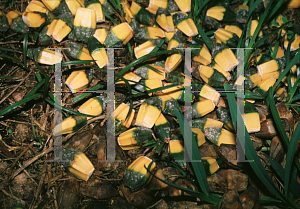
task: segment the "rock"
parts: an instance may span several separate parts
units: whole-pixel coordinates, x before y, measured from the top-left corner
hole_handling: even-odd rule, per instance
[[[259,194],[258,190],[253,187],[249,187],[248,189],[243,192],[240,196],[240,198],[242,205],[243,209],[258,209],[259,207]]]
[[[126,199],[120,197],[116,197],[116,198],[111,199],[109,208],[112,209],[135,209],[137,208],[128,203]]]
[[[276,104],[276,109],[277,107],[278,113],[280,118],[284,118],[287,119],[290,127],[294,127],[294,119],[293,115],[287,107],[283,102]]]
[[[271,139],[277,135],[278,135],[276,130],[275,125],[272,120],[273,119],[267,119],[262,122],[261,123],[261,128],[259,132],[255,133],[255,135],[261,138]],[[287,119],[285,118],[281,118],[281,122],[283,123],[283,128],[284,126],[285,131],[289,131],[290,127]]]
[[[173,197],[178,196],[191,196],[191,195],[181,190],[174,187],[170,187],[169,192],[169,196]],[[186,188],[192,190],[196,190],[194,185],[190,182],[186,180],[182,179],[178,179],[175,183],[177,185],[181,187]]]
[[[34,197],[34,193],[36,190],[36,186],[34,182],[32,180],[28,179],[28,177],[23,171],[22,173],[18,175],[12,180],[11,185],[11,191],[13,195],[23,200],[25,200],[32,201]]]
[[[132,205],[138,208],[147,208],[154,204],[155,204],[154,198],[152,193],[146,188],[144,188],[136,192],[132,192],[122,184],[120,187],[121,190],[127,201]]]
[[[66,144],[66,148],[71,148],[76,149],[80,151],[82,151],[87,147],[91,140],[93,136],[90,128],[86,129],[88,130],[78,133],[77,133],[69,139],[67,143]]]
[[[231,169],[225,169],[227,170],[222,170],[217,172],[217,174],[224,178],[228,183],[228,190],[234,190],[239,192],[243,191],[247,189],[248,181],[248,177],[247,175],[235,170]]]
[[[153,176],[148,186],[149,189],[152,190],[160,190],[164,189],[168,187],[169,186],[158,179],[154,177]],[[163,180],[166,180],[164,175],[163,174],[163,170],[159,168],[160,169],[157,169],[154,175]]]
[[[59,188],[57,197],[58,203],[61,209],[70,209],[74,208],[80,197],[79,188],[79,184],[75,178],[72,178],[72,179],[64,181],[61,187]]]
[[[91,178],[90,180],[86,182],[82,182],[80,188],[80,193],[87,196],[97,199],[101,199],[102,200],[111,198],[117,196],[118,194],[117,190],[112,187],[109,181],[102,180],[95,178]]]
[[[216,159],[217,158],[217,154],[215,146],[211,144],[207,144],[209,143],[207,141],[206,143],[199,147],[199,150],[201,157],[211,157]]]
[[[222,154],[226,159],[226,160],[235,165],[237,165],[237,162],[231,162],[229,161],[234,161],[238,160],[236,158],[236,145],[225,144],[221,144],[218,149],[221,155]]]
[[[260,150],[262,148],[263,144],[263,140],[260,138],[259,138],[254,134],[250,134],[250,138],[253,144],[255,150]]]
[[[222,203],[221,204],[221,208],[224,209],[243,209],[242,204],[240,200],[237,192],[235,191],[229,191],[223,195]]]
[[[227,187],[228,183],[226,179],[225,179],[221,176],[216,173],[215,173],[212,175],[207,177],[208,184],[210,192],[221,193],[225,193],[226,190],[227,192]]]
[[[285,153],[284,148],[278,136],[276,136],[272,139],[270,147],[270,157],[273,157],[277,162],[281,162],[283,160],[284,156]]]

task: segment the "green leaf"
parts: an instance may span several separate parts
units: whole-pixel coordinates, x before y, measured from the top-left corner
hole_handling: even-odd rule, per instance
[[[28,33],[26,33],[24,37],[23,44],[23,60],[25,67],[26,65],[27,52],[28,42]]]
[[[30,97],[31,96],[45,83],[45,79],[42,80],[28,93],[26,97]]]
[[[184,138],[185,147],[186,146],[192,147],[192,153],[188,153],[189,157],[190,160],[196,176],[198,182],[202,191],[207,195],[209,195],[209,188],[207,180],[205,171],[201,157],[197,146],[193,146],[193,143],[196,144],[196,141],[193,134],[190,134],[192,135],[187,137],[189,138]],[[185,136],[184,133],[185,125],[187,125],[189,126],[187,121],[186,120],[182,115],[177,108],[175,110],[176,116],[179,122],[180,127],[182,132],[182,135]],[[189,127],[188,127],[189,129],[191,128]],[[191,132],[192,131],[188,132],[191,133]]]
[[[20,101],[13,104],[0,112],[0,116],[2,116],[10,112],[16,108],[32,100],[41,96],[43,95],[40,93],[38,94],[32,95],[29,97],[27,97],[21,100]]]
[[[284,71],[282,72],[284,73],[281,73],[278,79],[273,88],[272,95],[274,95],[275,90],[281,81],[284,77],[289,72],[293,65],[294,65],[299,61],[300,57],[300,53],[297,53],[296,55],[286,67]]]
[[[281,181],[285,179],[286,168],[285,170],[274,158],[270,157],[270,163],[273,169],[275,170],[279,177]],[[296,195],[296,198],[299,198],[300,194],[300,185],[295,178],[292,177],[290,180],[289,186],[289,191]]]
[[[292,202],[277,189],[269,175],[262,164],[259,157],[258,158],[257,153],[253,146],[253,144],[251,140],[248,132],[244,124],[239,124],[241,123],[236,124],[234,120],[233,123],[235,127],[235,128],[239,130],[244,129],[245,131],[245,153],[247,159],[249,160],[253,160],[254,161],[249,163],[257,177],[262,181],[263,185],[267,187],[271,192],[283,201],[288,203],[294,207],[299,208],[299,206],[293,202]],[[227,93],[227,95],[231,116],[231,118],[239,118],[239,122],[243,120],[240,112],[236,104],[235,99],[233,95],[230,95],[233,93]],[[226,84],[225,82],[224,87],[226,91],[230,91],[232,90],[227,82]],[[243,138],[241,139],[237,137],[240,142],[240,145],[244,143],[242,140],[244,140]]]
[[[92,93],[82,93],[80,94],[74,98],[73,99],[73,103],[76,103],[83,99],[91,94]],[[104,86],[103,84],[99,84],[95,86],[87,90],[93,91],[91,90],[97,90],[104,87]]]
[[[294,159],[295,151],[297,147],[297,144],[300,138],[300,123],[298,123],[296,128],[290,141],[287,153],[285,170],[284,185],[285,191],[285,195],[287,196],[290,184],[291,171]],[[297,160],[299,159],[295,158],[296,161],[299,161]],[[300,190],[300,188],[299,187],[299,192]],[[300,194],[300,192],[299,193],[297,194]]]
[[[213,45],[211,41],[207,36],[206,33],[205,33],[200,25],[197,25],[197,28],[199,33],[203,39],[210,52],[211,52],[212,49],[211,48],[212,44]]]

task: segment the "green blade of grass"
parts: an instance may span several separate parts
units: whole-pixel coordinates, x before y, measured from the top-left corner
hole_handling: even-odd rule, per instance
[[[33,60],[35,64],[39,70],[43,75],[46,79],[47,74],[46,76],[46,74],[39,64],[34,60]]]
[[[286,168],[285,170],[274,158],[270,157],[270,163],[273,168],[276,172],[282,181],[283,180],[285,179]],[[290,181],[289,186],[290,184],[289,190],[295,195],[297,199],[300,198],[300,185],[295,178],[291,178]]]
[[[267,196],[259,196],[259,203],[262,204],[268,204],[268,205],[281,203],[283,202],[277,199],[272,198]]]
[[[272,95],[274,95],[275,90],[281,81],[284,77],[289,72],[293,65],[294,66],[300,59],[300,53],[297,53],[294,58],[290,61],[283,72],[284,73],[281,73],[278,79],[273,88]]]
[[[45,80],[44,91],[44,98],[46,98],[48,93],[49,81],[50,80],[49,76],[46,76]]]
[[[281,28],[280,31],[278,35],[277,42],[276,43],[273,51],[271,51],[271,56],[274,60],[276,57],[276,56],[278,49],[280,41],[282,30]]]
[[[72,60],[74,61],[70,61],[62,62],[62,66],[74,65],[81,64],[88,64],[96,61],[92,60]]]
[[[289,41],[289,43],[287,49],[285,57],[286,55],[286,64],[287,66],[290,60],[290,48],[293,41],[295,37],[295,35],[294,33],[292,37]],[[290,72],[287,78],[288,84],[288,92],[291,92],[291,87],[292,89],[291,84],[291,74]]]
[[[85,114],[75,111],[69,109],[64,107],[61,107],[62,110],[68,113],[70,113],[75,115],[84,116],[91,117],[95,117],[97,116]],[[50,98],[45,98],[45,101],[49,103],[50,105],[55,106],[55,102],[54,101],[49,99]]]
[[[45,79],[42,80],[28,93],[26,97],[30,97],[31,96],[43,85],[44,85],[45,81]]]
[[[298,123],[296,128],[290,141],[287,153],[285,169],[284,184],[285,191],[285,195],[287,196],[290,184],[291,171],[294,159],[298,160],[297,158],[294,158],[296,147],[297,149],[297,144],[299,140],[300,136],[300,123]],[[299,187],[299,192],[300,190],[300,188]],[[297,194],[300,194],[300,192],[299,193]]]
[[[208,196],[209,196],[209,188],[207,180],[205,171],[201,157],[197,146],[193,146],[189,143],[196,143],[194,136],[193,135],[193,134],[187,138],[184,137],[184,142],[186,147],[187,146],[192,147],[192,153],[188,153],[189,157],[189,158],[191,161],[192,166],[198,182],[202,191]],[[182,135],[184,136],[184,133],[185,125],[189,124],[184,120],[186,120],[176,107],[175,111],[176,115],[176,116],[179,122],[180,127],[182,131]],[[194,160],[195,158],[196,162]]]
[[[74,98],[73,98],[72,102],[73,100],[73,103],[77,103],[78,102],[91,94],[93,93],[82,93],[80,94]],[[88,91],[99,90],[101,88],[102,88],[106,85],[101,84],[99,84],[95,86],[87,90],[90,90]]]
[[[278,190],[274,184],[268,173],[266,171],[259,158],[255,149],[254,148],[248,132],[244,124],[236,124],[234,121],[233,124],[235,128],[235,130],[239,130],[244,129],[245,131],[245,154],[248,160],[253,160],[253,162],[250,162],[250,165],[257,176],[262,182],[264,186],[265,186],[275,195],[283,201],[285,202],[289,202],[290,204],[295,205],[295,203],[291,203],[291,201],[282,194]],[[233,93],[227,93],[228,102],[230,110],[231,118],[239,118],[240,121],[243,121],[241,114],[238,108],[236,103],[235,98],[232,94]],[[232,90],[227,82],[226,84],[225,82],[224,87],[226,91],[230,91]],[[240,139],[240,144],[244,144],[243,139],[238,138],[239,141]]]
[[[285,27],[286,27],[287,24],[284,24],[278,28],[274,29],[271,33],[266,35],[261,39],[253,45],[253,48],[255,48],[259,45],[265,41],[270,37]]]
[[[25,69],[28,71],[28,67],[27,69],[26,65],[23,64],[23,63],[16,59],[10,56],[4,55],[5,54],[0,54],[0,57],[7,58],[12,60],[16,62],[20,65]]]
[[[272,4],[273,4],[274,0],[271,0],[268,5],[263,14],[260,16],[258,24],[253,35],[252,39],[251,39],[249,44],[249,48],[253,48],[252,47],[257,36],[260,30],[262,25],[265,21],[267,16]]]
[[[200,25],[197,25],[197,28],[199,33],[203,39],[210,52],[211,52],[212,49],[211,48],[213,44],[212,44],[211,40],[207,37],[206,33],[205,33]]]
[[[296,92],[298,88],[298,86],[300,82],[300,78],[298,75],[296,82],[295,81],[294,85],[288,94],[289,99],[287,103],[285,104],[289,104],[288,105],[292,103],[294,101],[298,100],[300,98],[300,94],[299,94],[294,97],[294,95]]]
[[[26,33],[24,37],[23,44],[23,60],[25,66],[26,64],[27,53],[28,41],[28,33]]]
[[[29,97],[27,97],[17,102],[6,108],[0,112],[0,116],[2,116],[10,112],[23,104],[24,104],[32,100],[41,96],[43,95],[40,93],[37,94],[33,95]]]
[[[138,64],[146,61],[150,58],[165,54],[172,53],[178,53],[178,51],[176,50],[166,50],[162,51],[158,51],[153,53],[150,53],[132,62],[128,65],[121,71],[117,74],[122,75],[125,73],[130,69],[136,65]]]
[[[279,0],[273,8],[272,6],[272,9],[269,13],[266,20],[269,21],[273,16],[281,7],[285,0]]]
[[[117,25],[120,24],[113,18],[108,15],[106,11],[103,10],[103,12],[106,18],[113,22],[116,26]]]
[[[0,50],[3,51],[7,51],[17,53],[21,53],[21,52],[11,49],[5,48],[1,48],[0,46]]]

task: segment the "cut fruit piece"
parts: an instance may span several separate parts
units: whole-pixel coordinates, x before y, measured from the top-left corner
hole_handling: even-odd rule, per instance
[[[118,139],[118,143],[123,150],[129,150],[141,148],[143,142],[145,141],[152,140],[153,138],[152,134],[152,130],[147,128],[141,127],[135,127],[133,128],[128,130],[119,135]]]
[[[223,6],[215,6],[210,8],[209,8],[206,13],[206,17],[214,18],[215,19],[219,21],[230,22],[231,22],[235,21],[236,17],[236,14],[228,8],[227,8]]]
[[[165,31],[170,32],[175,32],[175,27],[173,21],[173,19],[170,13],[166,10],[160,7],[157,11],[156,16],[156,21],[162,29],[163,28]]]
[[[190,12],[191,10],[191,0],[174,0],[177,5],[182,12]]]
[[[45,21],[45,14],[36,12],[24,12],[22,16],[24,23],[29,27],[37,28],[41,26]]]
[[[181,13],[177,13],[173,15],[173,21],[175,26],[186,35],[190,37],[195,36],[198,34],[198,30],[193,20],[186,15]]]
[[[88,39],[88,48],[90,53],[92,57],[96,62],[96,64],[100,67],[98,68],[102,68],[106,66],[108,62],[108,59],[106,49],[105,49],[103,44],[102,44],[93,36]]]
[[[142,43],[149,40],[154,39],[164,38],[165,36],[164,31],[161,29],[157,27],[151,27],[147,26],[149,27],[141,27],[136,29],[135,32],[134,37],[135,35],[135,40],[140,43]]]
[[[96,14],[96,21],[97,23],[101,22],[105,22],[105,17],[103,11],[102,6],[99,0],[84,0],[85,8],[94,10]]]
[[[276,81],[277,80],[271,77],[270,77],[266,79],[261,81],[261,83],[257,86],[257,90],[260,94],[264,95],[269,89],[272,85],[273,87]]]
[[[69,87],[72,92],[83,90],[87,88],[89,84],[89,80],[87,75],[84,69],[79,71],[73,71],[67,79],[66,81],[66,85]]]
[[[131,85],[136,84],[137,81],[138,83],[141,79],[141,77],[132,72],[127,72],[129,73],[124,73],[126,74],[122,75],[124,79],[129,80],[128,83]],[[120,79],[119,79],[114,83],[117,85],[126,85],[126,83]],[[131,81],[135,81],[136,82],[131,82]]]
[[[155,40],[151,40],[147,41],[144,43],[134,48],[135,57],[138,59],[141,57],[142,57],[148,54],[155,48],[158,43],[159,43],[160,39],[153,39]]]
[[[183,102],[185,101],[184,84],[183,84],[176,86],[162,90],[163,95],[168,95],[173,98],[179,102]],[[168,86],[174,84],[172,83],[166,83],[165,86]]]
[[[98,97],[94,97],[96,98],[91,98],[80,106],[78,109],[79,112],[85,114],[96,116],[101,114],[106,108],[106,103],[104,99],[105,98]],[[87,118],[90,119],[91,117]]]
[[[130,164],[126,170],[124,175],[123,178],[124,185],[130,189],[132,193],[141,189],[147,185],[150,181],[152,177],[151,173],[149,172],[153,173],[155,169],[156,165],[154,161],[152,164],[150,169],[150,172],[146,171],[152,161],[151,159],[145,156],[142,156],[137,158],[134,162]]]
[[[171,128],[170,124],[167,120],[162,113],[161,113],[158,119],[156,120],[154,130],[155,135],[162,141],[168,143],[170,143],[169,142],[171,138]]]
[[[212,55],[216,63],[225,71],[232,71],[239,63],[236,57],[232,51],[232,50],[227,47],[226,45],[217,43],[213,45],[212,50]]]
[[[150,64],[149,66],[155,69],[156,69],[156,71],[152,69],[145,66],[140,67],[135,70],[134,69],[134,73],[140,76],[144,79],[158,79],[163,80],[165,79],[165,75],[164,68],[160,66],[152,65]]]
[[[217,127],[207,127],[209,128],[205,128],[205,132],[204,133],[206,138],[218,146],[219,146],[222,144],[231,144],[236,145],[236,135],[233,133],[225,129]]]
[[[70,116],[64,120],[59,124],[54,127],[53,132],[53,136],[57,136],[61,135],[75,132],[81,128],[85,125],[86,125],[87,121],[87,117],[85,116]]]
[[[154,89],[161,87],[162,87],[162,81],[159,79],[148,79],[146,80],[142,80],[139,85],[138,83],[135,87],[135,89],[141,92],[144,92]],[[154,94],[158,94],[162,91],[156,91],[158,92],[148,93],[149,96],[152,96]]]
[[[71,31],[73,27],[73,22],[72,24],[73,18],[73,17],[68,14],[65,14],[58,16],[56,20],[55,18],[51,23],[48,28],[47,33],[48,36],[52,36],[56,41],[61,42]]]
[[[201,160],[202,158],[204,168],[206,173],[206,175],[211,175],[215,173],[220,168],[217,161],[215,161],[217,160],[211,157],[202,157]]]
[[[230,111],[224,107],[220,106],[217,110],[217,116],[220,121],[224,123],[224,127],[230,130],[234,131],[235,129],[232,122],[231,118]]]
[[[69,172],[78,178],[82,180],[87,181],[90,177],[94,171],[95,169],[93,165],[90,161],[86,156],[85,154],[78,150],[73,149],[69,148],[67,148],[63,150],[62,153],[63,164],[65,168],[68,168]]]
[[[261,127],[260,126],[260,119],[259,114],[255,107],[252,103],[246,102],[244,108],[244,119],[245,125],[247,129],[248,132],[251,133],[259,132]]]
[[[215,33],[214,31],[215,37],[216,39],[225,44],[229,47],[231,47],[233,48],[237,46],[239,39],[239,37],[234,33],[230,31],[228,31],[222,28],[219,28]]]
[[[200,65],[199,64],[199,68],[198,66],[200,76],[204,81],[206,83],[211,86],[219,87],[223,86],[223,85],[226,81],[227,80],[225,76],[218,71],[208,66]]]
[[[168,0],[149,0],[149,4],[147,8],[146,9],[151,12],[151,13],[155,15],[157,12],[157,11],[159,8],[166,9],[168,5]]]
[[[200,129],[196,128],[192,128],[192,131],[195,138],[197,142],[198,146],[199,147],[205,143],[206,142],[204,134]]]
[[[6,14],[6,16],[8,23],[10,27],[14,32],[21,33],[27,33],[29,30],[28,26],[24,23],[22,16],[22,13],[16,10],[15,11],[11,11]]]
[[[34,48],[32,49],[28,49],[27,52],[27,56],[32,59],[38,62],[39,63],[49,65],[53,65],[61,62],[62,60],[62,54],[56,52],[52,50],[44,48]]]
[[[108,34],[108,30],[104,28],[98,28],[100,29],[96,29],[95,33],[93,34],[93,38],[94,37],[102,44],[104,44],[106,38]]]
[[[171,140],[169,143],[169,153],[170,155],[176,162],[181,168],[187,168],[187,164],[184,160],[184,148],[180,142],[180,140]]]
[[[202,101],[194,103],[192,107],[192,117],[193,119],[200,118],[206,115],[211,112],[215,109],[215,105],[214,104],[211,100],[207,99]]]
[[[114,132],[115,136],[117,136],[119,135],[128,129],[131,125],[134,117],[135,111],[136,110],[132,109],[127,119],[126,118],[130,109],[131,108],[127,105],[123,103],[122,102],[110,116],[111,120],[108,120],[112,122],[112,123],[107,124],[108,130],[108,132]],[[113,131],[112,128],[114,125],[115,129]]]
[[[93,60],[93,59],[90,54],[88,50],[84,47],[76,42],[73,42],[69,41],[66,43],[67,49],[67,53],[70,57],[74,59],[85,60]]]
[[[78,41],[82,41],[87,42],[88,38],[93,35],[96,29],[96,15],[95,10],[79,7],[76,12],[73,25],[74,25],[74,28],[69,35],[70,38]]]
[[[193,56],[193,60],[198,62],[204,65],[207,65],[211,63],[212,57],[206,45],[202,45],[204,46],[199,49],[197,49],[192,50],[192,55],[194,55],[196,56]],[[197,47],[199,48],[199,46]]]
[[[153,14],[149,11],[141,7],[136,3],[133,0],[130,8],[136,20],[142,24],[149,26],[153,26],[153,25],[155,22],[155,15]]]
[[[115,47],[121,47],[129,42],[130,40],[133,36],[133,30],[128,23],[121,23],[120,25],[114,26],[108,34],[106,38],[104,43],[106,47],[110,48]]]
[[[221,121],[216,120],[208,118],[202,118],[198,119],[193,119],[192,122],[192,128],[197,128],[201,130],[203,132],[204,132],[206,128],[211,127],[217,127],[222,128],[223,124]]]
[[[159,117],[161,113],[161,101],[156,97],[152,97],[148,99],[140,106],[139,112],[138,112],[135,125],[144,127],[148,128],[152,128]],[[158,108],[157,105],[157,104],[159,104]]]
[[[240,38],[242,34],[243,30],[238,26],[236,25],[232,25],[228,24],[225,26],[225,30],[230,31],[234,33]]]

